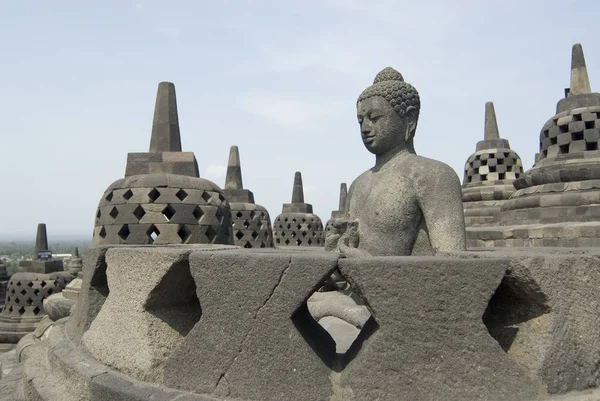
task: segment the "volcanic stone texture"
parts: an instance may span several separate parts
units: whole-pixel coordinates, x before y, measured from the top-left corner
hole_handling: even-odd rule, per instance
[[[93,241],[95,245],[137,244],[233,244],[231,225],[231,211],[221,189],[211,182],[203,179],[178,175],[157,174],[129,177],[116,181],[105,192],[97,209]]]
[[[105,268],[100,261],[90,268],[85,265],[81,300],[87,299],[88,305],[78,305],[71,319],[93,321],[82,341],[100,362],[129,375],[131,380],[150,380],[173,389],[205,394],[221,399],[268,400],[363,400],[367,399],[396,400],[400,397],[413,400],[429,400],[442,397],[446,400],[528,400],[537,398],[541,384],[510,359],[483,324],[482,317],[509,264],[508,258],[408,257],[369,258],[362,260],[338,259],[338,254],[318,251],[234,250],[228,247],[196,246],[190,247],[115,248],[108,251]],[[306,301],[336,269],[351,283],[374,317],[360,335],[360,341],[339,360],[334,341],[309,314]],[[89,305],[90,278],[100,277],[103,269],[107,271],[108,298],[96,297],[101,307]],[[93,257],[86,254],[86,260],[101,258],[102,249],[92,248]],[[81,331],[82,325],[68,324]]]

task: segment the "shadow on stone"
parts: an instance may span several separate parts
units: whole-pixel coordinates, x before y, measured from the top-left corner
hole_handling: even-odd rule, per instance
[[[489,302],[482,319],[490,334],[500,345],[505,352],[509,351],[518,333],[520,324],[539,317],[550,312],[546,296],[535,282],[531,281],[526,282],[515,279],[509,276],[505,276]]]
[[[167,324],[184,337],[185,337],[200,319],[202,312],[199,300],[196,294],[196,286],[190,272],[188,259],[175,265],[167,273],[149,295],[144,308],[150,313]]]

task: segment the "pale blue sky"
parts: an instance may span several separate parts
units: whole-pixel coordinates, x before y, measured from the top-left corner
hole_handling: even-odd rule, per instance
[[[483,136],[484,102],[494,100],[501,134],[523,158],[525,169],[532,166],[541,127],[553,113],[569,82],[571,44],[582,42],[593,89],[600,80],[599,1],[403,1],[367,0],[280,1],[270,0],[189,1],[111,0],[103,2],[0,0],[0,18],[2,95],[0,99],[2,151],[0,162],[0,238],[33,238],[37,222],[47,222],[49,235],[81,235],[91,239],[95,209],[106,186],[124,175],[127,152],[147,151],[157,83],[170,80],[176,84],[183,149],[196,153],[202,176],[222,185],[230,145],[239,145],[245,186],[255,192],[255,200],[269,209],[272,219],[281,212],[282,203],[290,201],[294,171],[302,170],[306,197],[324,221],[337,206],[339,182],[350,182],[374,163],[374,157],[363,148],[355,113],[356,98],[382,68],[392,66],[420,91],[422,107],[415,145],[417,153],[449,163],[462,178],[463,164]]]

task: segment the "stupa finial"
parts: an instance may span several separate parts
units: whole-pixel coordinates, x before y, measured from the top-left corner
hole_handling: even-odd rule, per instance
[[[498,127],[496,117],[495,110],[493,102],[489,101],[485,103],[485,117],[484,140],[493,140],[500,139]]]
[[[157,96],[155,106],[150,147],[149,152],[182,152],[176,97],[175,88],[174,83],[168,82],[161,82],[158,86]]]
[[[295,173],[292,199],[292,203],[304,203],[304,197],[303,188],[302,177],[301,172],[297,172]]]
[[[572,51],[571,72],[571,78],[570,83],[569,96],[592,93],[583,51],[582,45],[578,43],[573,45]]]
[[[345,183],[341,183],[340,189],[339,204],[338,210],[343,213],[345,210],[346,201],[347,195],[347,184]]]
[[[237,146],[231,146],[230,151],[227,169],[226,180],[225,185],[225,189],[241,190],[243,187],[240,159],[239,154],[239,150]]]
[[[40,223],[37,228],[37,232],[35,246],[35,251],[34,258],[37,259],[40,251],[46,251],[49,249],[47,235],[46,224]]]

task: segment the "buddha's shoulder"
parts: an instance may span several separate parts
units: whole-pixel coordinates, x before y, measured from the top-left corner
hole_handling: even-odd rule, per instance
[[[447,164],[438,160],[432,159],[422,156],[416,155],[412,155],[410,160],[406,160],[405,166],[410,172],[410,174],[421,182],[431,182],[433,183],[448,180],[458,180],[458,177],[455,171]]]

